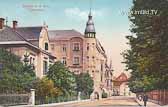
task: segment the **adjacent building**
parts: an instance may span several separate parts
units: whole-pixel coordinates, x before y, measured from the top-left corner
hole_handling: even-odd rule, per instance
[[[133,94],[130,90],[128,86],[128,81],[129,79],[127,75],[123,72],[117,77],[114,77],[113,80],[113,95],[118,96],[132,96]]]
[[[28,58],[27,62],[32,65],[33,69],[37,72],[35,72],[38,77],[43,77],[48,70],[49,63],[50,64],[54,63],[56,57],[50,53],[50,48],[48,36],[47,27],[46,26],[32,27],[17,27],[17,21],[13,21],[13,27],[10,27],[4,24],[5,19],[1,18],[0,19],[0,47],[3,48],[4,48],[20,57],[23,62],[26,56]]]

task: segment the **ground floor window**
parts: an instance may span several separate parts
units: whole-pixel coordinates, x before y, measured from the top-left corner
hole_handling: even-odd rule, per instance
[[[45,75],[47,73],[48,69],[48,65],[47,61],[43,61],[43,74]]]
[[[64,65],[67,65],[67,62],[66,57],[63,57],[62,62]]]

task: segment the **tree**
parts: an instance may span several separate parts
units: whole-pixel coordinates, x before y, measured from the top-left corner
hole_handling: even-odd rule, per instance
[[[93,84],[94,86],[93,80],[88,73],[81,73],[78,75],[76,75],[77,89],[78,92],[80,92],[86,96],[88,96],[88,98],[93,91]]]
[[[58,61],[56,62],[51,66],[50,67],[48,72],[47,73],[47,78],[51,79],[54,83],[54,86],[60,88],[64,95],[68,95],[66,94],[70,95],[75,93],[76,84],[75,75],[66,68],[61,62]]]
[[[7,93],[16,92],[14,93],[21,92],[26,92],[30,90],[31,83],[36,79],[35,74],[30,65],[25,65],[21,62],[19,57],[9,52],[4,49],[0,48],[0,62],[2,66],[2,68],[0,70],[0,93]]]
[[[48,79],[48,78],[45,77],[41,79],[35,79],[37,80],[33,82],[33,86],[36,92],[36,97],[38,102],[39,99],[42,103],[45,103],[45,101],[47,98],[51,98],[56,97],[60,95],[62,95],[62,93],[60,89],[56,87],[54,87],[54,85],[53,81]]]
[[[142,91],[149,91],[155,89],[163,89],[168,88],[168,35],[168,11],[168,1],[166,0],[133,0],[133,6],[131,10],[134,14],[130,14],[129,18],[132,23],[131,32],[135,34],[136,35],[133,35],[127,36],[128,41],[129,39],[130,50],[125,51],[123,54],[125,60],[124,63],[126,64],[127,70],[131,70],[131,76],[129,84],[130,87],[133,92]],[[136,14],[133,12],[138,11],[142,11],[144,10],[149,10],[151,13],[151,10],[156,10],[158,14],[146,14],[142,15]]]

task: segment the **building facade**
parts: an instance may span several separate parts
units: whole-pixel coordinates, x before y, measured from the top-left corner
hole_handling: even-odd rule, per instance
[[[125,73],[121,73],[118,77],[115,78],[114,76],[113,81],[113,95],[116,96],[133,96],[136,94],[133,94],[130,90],[128,86],[128,82],[129,78],[128,77]]]
[[[94,81],[94,89],[93,96],[98,96],[100,99],[103,91],[107,93],[108,93],[109,97],[112,93],[112,71],[110,67],[108,66],[107,61],[107,56],[103,47],[99,41],[96,37],[96,33],[93,20],[92,17],[91,10],[88,16],[88,22],[87,20],[85,31],[83,35],[79,32],[75,30],[53,30],[49,31],[49,35],[50,43],[52,54],[58,58],[56,59],[62,62],[62,63],[70,69],[70,71],[74,72],[75,74],[79,74],[83,72],[88,72],[93,79]]]
[[[2,18],[0,18],[0,47],[3,48],[4,48],[11,52],[20,57],[21,61],[25,61],[25,57],[27,57],[27,63],[31,64],[33,68],[36,72],[35,72],[37,77],[41,78],[45,75],[48,70],[48,66],[53,63],[55,62],[55,58],[57,58],[51,54],[50,51],[49,41],[48,36],[48,32],[46,27],[45,26],[37,27],[17,27],[17,21],[13,21],[13,27],[10,27],[4,24],[4,21],[6,21]]]

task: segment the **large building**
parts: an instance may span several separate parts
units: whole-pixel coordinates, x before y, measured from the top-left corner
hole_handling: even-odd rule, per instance
[[[75,30],[53,30],[49,31],[49,36],[52,54],[57,57],[57,59],[67,66],[70,70],[76,74],[82,73],[83,72],[87,72],[90,74],[94,81],[94,94],[98,96],[101,96],[102,92],[104,91],[111,95],[112,85],[112,71],[110,67],[108,66],[107,61],[107,57],[104,48],[96,37],[96,33],[93,20],[92,17],[91,10],[88,16],[88,22],[87,20],[85,31],[83,35],[79,32]]]
[[[41,78],[45,75],[48,70],[48,66],[56,61],[60,61],[66,66],[70,69],[70,71],[76,73],[74,74],[79,74],[83,72],[87,72],[90,74],[94,81],[94,91],[92,95],[101,98],[102,92],[106,92],[110,96],[112,93],[112,72],[111,68],[107,63],[107,57],[104,48],[96,37],[96,33],[93,20],[92,17],[91,11],[90,11],[84,34],[82,34],[79,32],[75,30],[51,30],[51,31],[47,29],[46,25],[42,26],[32,27],[18,27],[17,25],[17,21],[13,21],[13,27],[10,27],[4,24],[4,19],[0,17],[0,47],[2,47],[21,57],[21,61],[22,59],[23,61],[25,56],[28,56],[28,61],[34,68],[36,72],[36,75]]]

